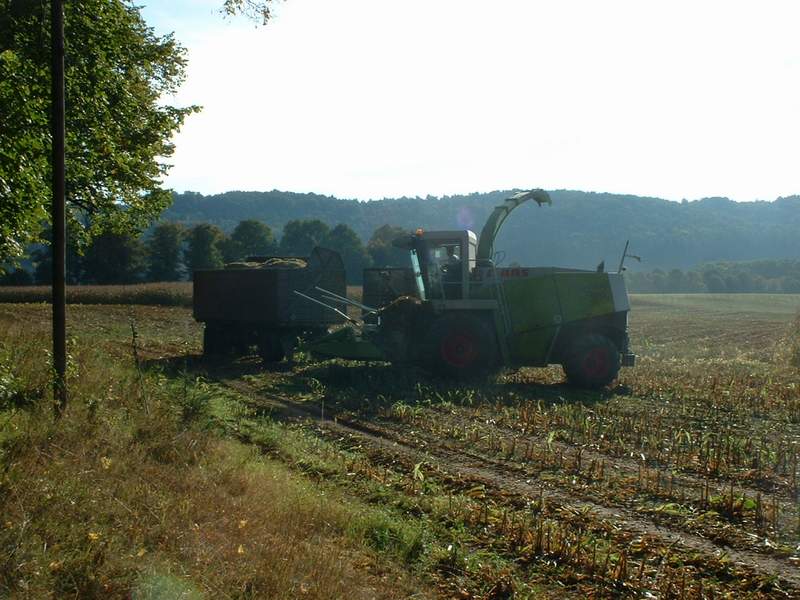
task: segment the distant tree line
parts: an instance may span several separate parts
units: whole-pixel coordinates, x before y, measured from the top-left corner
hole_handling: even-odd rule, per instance
[[[800,261],[786,260],[764,260],[741,262],[725,262],[702,265],[692,270],[684,271],[677,269],[666,271],[658,269],[648,272],[626,272],[625,276],[629,291],[636,293],[800,293]]]
[[[349,283],[361,283],[363,269],[372,266],[408,266],[408,257],[404,251],[393,246],[393,240],[408,232],[404,228],[386,224],[375,229],[365,245],[350,225],[341,223],[331,228],[319,219],[293,220],[286,223],[278,239],[271,227],[255,218],[238,222],[229,235],[214,224],[204,223],[188,226],[173,222],[161,222],[139,237],[129,233],[107,232],[97,235],[88,246],[80,250],[74,238],[68,238],[67,281],[71,284],[131,284],[145,282],[176,281],[190,279],[192,270],[223,267],[227,263],[242,261],[252,256],[307,256],[317,244],[335,250],[342,255]],[[709,263],[687,270],[626,271],[625,276],[629,291],[636,293],[800,293],[800,260],[760,260],[758,261]],[[50,284],[52,276],[49,247],[38,246],[29,249],[30,260],[28,269],[18,268],[0,277],[0,285]]]
[[[392,240],[406,232],[402,228],[384,225],[375,230],[366,244],[347,224],[340,223],[332,228],[320,220],[293,220],[286,223],[279,240],[274,236],[272,228],[259,220],[249,219],[239,222],[229,235],[216,225],[203,223],[187,226],[172,222],[161,222],[143,236],[134,236],[127,232],[108,231],[95,236],[85,248],[79,248],[74,238],[68,236],[67,280],[69,284],[130,284],[146,282],[190,280],[193,270],[223,267],[227,263],[242,261],[255,256],[308,256],[313,248],[319,245],[341,253],[349,283],[361,283],[363,268],[371,266],[404,266],[407,259],[405,253],[392,245]],[[49,247],[40,246],[29,249],[30,269],[18,268],[0,277],[0,285],[49,284],[53,275]]]
[[[635,196],[562,190],[550,191],[552,206],[522,206],[505,222],[494,247],[505,252],[506,263],[515,262],[528,266],[555,266],[591,269],[603,260],[610,266],[618,264],[626,240],[630,240],[630,252],[642,257],[645,270],[677,268],[686,271],[708,263],[762,260],[800,260],[800,196],[782,198],[774,201],[738,202],[717,198],[678,202]],[[388,223],[413,231],[419,227],[429,230],[453,230],[470,229],[479,234],[492,209],[514,192],[513,190],[440,197],[382,199],[366,202],[282,191],[260,192],[233,191],[216,195],[204,195],[189,192],[175,195],[173,203],[162,215],[162,220],[186,223],[213,223],[229,231],[242,219],[258,219],[278,228],[295,219],[318,219],[328,224],[345,223],[366,241],[381,224]]]

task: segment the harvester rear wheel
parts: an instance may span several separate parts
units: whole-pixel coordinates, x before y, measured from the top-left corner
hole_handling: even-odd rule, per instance
[[[486,374],[497,364],[497,347],[491,330],[480,318],[470,315],[458,315],[450,314],[442,317],[433,323],[426,337],[426,348],[424,359],[434,370],[443,375],[462,379]]]
[[[563,364],[568,381],[577,386],[593,389],[598,389],[606,386],[616,379],[620,368],[620,355],[619,351],[613,342],[605,336],[600,334],[588,334],[578,339],[570,349],[568,357]]]

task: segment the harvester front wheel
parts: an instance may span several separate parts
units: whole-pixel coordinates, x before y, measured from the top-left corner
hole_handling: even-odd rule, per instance
[[[497,346],[490,329],[480,318],[470,315],[446,315],[433,323],[426,337],[426,359],[434,370],[444,375],[457,378],[466,378],[486,374],[497,364]]]
[[[613,342],[605,336],[600,334],[590,334],[578,339],[570,348],[569,355],[563,364],[567,379],[571,383],[578,386],[593,389],[598,389],[606,386],[616,379],[620,368],[620,355],[619,351]]]

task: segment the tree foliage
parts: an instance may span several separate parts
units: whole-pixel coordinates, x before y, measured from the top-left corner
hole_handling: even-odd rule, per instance
[[[322,241],[326,238],[330,230],[327,224],[319,220],[294,220],[289,222],[284,226],[280,244],[280,253],[284,255],[293,256],[307,256],[315,246],[320,245]]]
[[[719,293],[756,293],[760,292],[783,293],[800,293],[800,260],[761,260],[756,261],[708,263],[687,271],[673,269],[666,273],[661,268],[648,272],[625,273],[629,291],[647,293],[692,293],[696,292]]]
[[[15,268],[14,270],[0,276],[0,286],[26,286],[31,285],[35,282],[32,276],[27,270],[20,268]]]
[[[223,11],[227,15],[232,16],[240,14],[257,21],[261,21],[262,24],[266,24],[272,16],[272,11],[271,6],[272,0],[224,0]]]
[[[187,235],[187,247],[184,254],[184,261],[189,274],[198,269],[220,268],[224,263],[220,246],[225,238],[224,233],[218,227],[208,224],[200,224],[192,228]]]
[[[800,260],[768,260],[706,263],[687,270],[673,268],[668,271],[658,268],[648,271],[625,271],[629,291],[639,293],[750,293],[755,292],[800,293]],[[161,223],[144,241],[147,247],[147,267],[136,253],[131,253],[132,261],[124,255],[116,260],[125,265],[126,281],[137,281],[146,277],[151,280],[168,281],[181,279],[188,268],[218,268],[223,262],[222,249],[234,236],[227,238],[218,227],[208,224],[197,225],[191,232],[189,244],[182,250],[186,236],[181,224]],[[361,283],[363,269],[373,263],[377,266],[409,266],[407,252],[391,246],[391,240],[409,232],[399,227],[384,225],[374,231],[366,250],[357,234],[349,225],[340,224],[328,231],[318,243],[342,254],[349,283]],[[84,256],[79,255],[72,236],[68,235],[67,280],[72,284],[112,280],[116,275],[102,275],[108,271],[97,255],[111,252],[108,243],[102,236],[97,238]],[[36,281],[45,284],[51,281],[50,251],[46,248],[41,247],[31,250]],[[0,277],[0,285],[24,285],[30,281],[28,273],[20,270],[6,277]],[[266,231],[267,226],[259,227],[240,223],[238,239],[264,239],[259,236],[244,236],[244,231]],[[319,229],[319,225],[308,226],[298,220],[290,229],[296,232]],[[385,252],[397,252],[397,256],[386,258]],[[307,255],[315,240],[305,241],[312,244],[303,255]],[[273,254],[258,251],[245,254]]]
[[[138,283],[142,281],[146,265],[146,253],[144,245],[139,238],[127,233],[105,232],[94,237],[82,260],[83,274],[83,282],[95,284],[127,284]]]
[[[321,245],[337,252],[341,255],[348,281],[352,283],[362,283],[363,269],[371,263],[370,257],[357,234],[346,224],[337,224],[322,240]]]
[[[186,232],[180,224],[174,223],[161,223],[154,228],[147,242],[148,264],[148,281],[175,281],[181,278],[182,272],[182,246]]]
[[[277,247],[271,228],[260,220],[243,220],[238,224],[230,236],[222,244],[223,255],[226,262],[241,260],[249,256],[270,255],[276,253]]]
[[[85,246],[92,235],[111,230],[132,232],[142,229],[170,203],[170,194],[160,186],[168,167],[165,160],[175,150],[170,140],[188,114],[198,109],[192,106],[181,108],[160,104],[161,96],[175,92],[185,77],[185,51],[170,34],[159,38],[144,22],[137,7],[126,0],[85,0],[65,3],[65,31],[67,212],[75,234]],[[42,3],[25,0],[0,0],[0,263],[21,255],[26,245],[39,240],[49,212],[51,178],[49,41],[50,13]]]
[[[67,227],[66,262],[66,283],[75,284],[83,282],[83,257],[77,244],[73,225],[68,222]],[[42,285],[50,285],[52,281],[52,254],[49,245],[32,247],[29,252],[33,261],[34,270],[33,275],[36,283]],[[42,235],[44,242],[50,244],[52,237],[52,231],[50,227],[46,227]]]
[[[371,257],[373,264],[378,267],[395,266],[406,266],[408,262],[408,257],[407,252],[393,245],[394,240],[409,233],[401,227],[393,226],[385,224],[374,231],[367,244],[367,249]]]

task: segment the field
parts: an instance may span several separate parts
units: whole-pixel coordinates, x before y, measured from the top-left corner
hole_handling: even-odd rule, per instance
[[[192,282],[169,282],[128,285],[79,285],[67,286],[66,297],[68,304],[104,304],[170,306],[192,307]],[[51,286],[0,286],[0,303],[34,303],[51,301]],[[355,298],[360,294],[360,287],[350,286],[347,291]]]
[[[66,296],[68,304],[107,304],[181,306],[192,306],[192,284],[188,282],[166,282],[129,285],[81,285],[67,286]],[[0,303],[30,303],[51,301],[51,286],[0,286]]]
[[[5,522],[0,537],[0,596],[155,597],[176,597],[362,597],[559,598],[570,597],[769,598],[800,597],[800,520],[797,479],[800,448],[800,295],[645,295],[632,297],[631,338],[640,361],[609,390],[590,393],[565,386],[560,368],[507,372],[488,382],[457,384],[437,381],[416,370],[338,361],[319,363],[304,357],[266,369],[253,356],[213,363],[199,357],[201,330],[184,307],[76,305],[69,307],[73,398],[71,409],[56,425],[47,418],[45,352],[49,322],[47,305],[0,304],[0,498]]]

